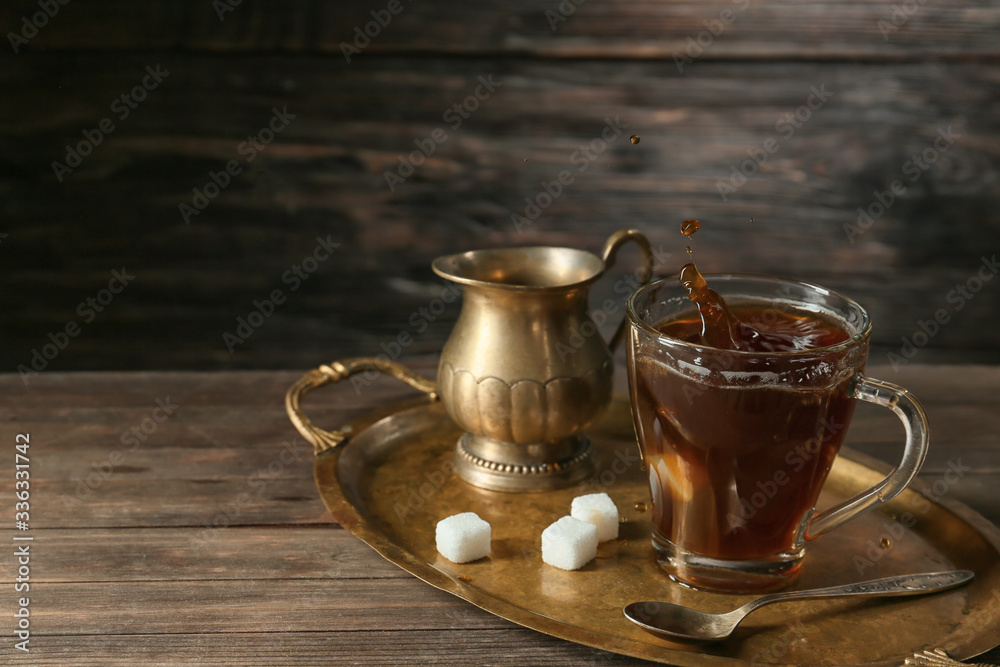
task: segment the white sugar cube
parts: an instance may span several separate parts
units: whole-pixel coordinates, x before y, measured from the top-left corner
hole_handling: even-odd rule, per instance
[[[542,557],[544,562],[565,570],[576,570],[596,557],[598,542],[598,529],[594,524],[571,517],[565,516],[553,523],[542,532]]]
[[[437,550],[446,558],[456,563],[467,563],[489,555],[491,551],[491,525],[473,512],[466,512],[451,516],[438,522],[436,528],[436,542]]]
[[[574,498],[571,505],[571,517],[594,524],[598,530],[598,538],[600,542],[618,538],[619,524],[619,514],[616,506],[608,494],[604,493],[595,493]]]

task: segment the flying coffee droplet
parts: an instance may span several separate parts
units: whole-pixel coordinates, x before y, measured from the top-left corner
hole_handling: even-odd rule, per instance
[[[683,221],[680,228],[681,233],[687,236],[691,236],[697,232],[700,228],[700,224],[698,220],[692,220]]]
[[[890,540],[888,538],[882,537],[879,543],[880,548],[885,549],[886,549],[890,548],[891,544]]]
[[[647,509],[647,504],[643,502],[636,502],[634,505],[634,509],[639,512],[645,512]]]
[[[750,217],[749,220],[751,224],[754,223],[754,218],[752,217]]]
[[[640,141],[640,136],[638,135],[632,135],[630,138],[631,143],[634,144],[638,144]]]
[[[685,249],[689,257],[694,255],[693,254],[693,247],[689,245],[687,245]]]

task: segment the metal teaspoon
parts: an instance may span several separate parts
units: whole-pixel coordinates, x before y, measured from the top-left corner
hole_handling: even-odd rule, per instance
[[[649,632],[669,638],[679,638],[695,640],[717,640],[726,638],[749,613],[763,606],[774,603],[809,598],[821,598],[862,595],[869,596],[895,596],[916,595],[945,590],[959,586],[971,580],[975,576],[971,570],[903,575],[838,586],[766,595],[753,600],[733,611],[722,614],[711,614],[666,602],[648,601],[631,603],[624,608],[624,613],[627,618]]]

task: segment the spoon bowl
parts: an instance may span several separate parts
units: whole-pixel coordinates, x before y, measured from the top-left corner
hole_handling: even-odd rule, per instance
[[[721,614],[713,614],[670,603],[653,601],[634,602],[624,607],[624,613],[627,618],[649,632],[672,639],[682,639],[704,641],[720,640],[728,637],[748,614],[761,607],[772,603],[811,598],[823,598],[847,596],[899,596],[916,595],[946,590],[965,584],[974,577],[974,573],[967,570],[903,575],[838,586],[773,594],[757,598],[730,612]]]

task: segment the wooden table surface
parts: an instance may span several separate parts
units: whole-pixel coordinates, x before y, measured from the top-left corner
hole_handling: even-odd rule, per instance
[[[283,393],[301,372],[179,373],[42,373],[25,387],[18,375],[0,376],[4,472],[0,484],[8,521],[0,532],[7,556],[0,558],[0,664],[81,665],[213,664],[236,665],[323,664],[631,665],[647,663],[577,645],[516,626],[419,581],[382,558],[331,520],[313,483],[313,451],[294,430],[284,412]],[[924,401],[932,424],[932,448],[921,476],[930,481],[942,477],[951,460],[972,468],[948,493],[997,523],[1000,519],[1000,366],[907,366],[898,371],[875,367],[870,374],[905,385]],[[413,392],[385,377],[356,392],[348,385],[317,391],[307,403],[316,423],[334,428],[361,412]],[[889,462],[898,455],[902,430],[890,413],[860,406],[847,445]],[[16,435],[29,434],[30,513],[27,531],[14,529]],[[16,610],[19,596],[30,597],[29,654],[15,649]],[[30,545],[30,592],[15,593],[18,564],[11,545]],[[433,377],[433,359],[422,359],[413,367]],[[1000,649],[979,659],[1000,662]]]

